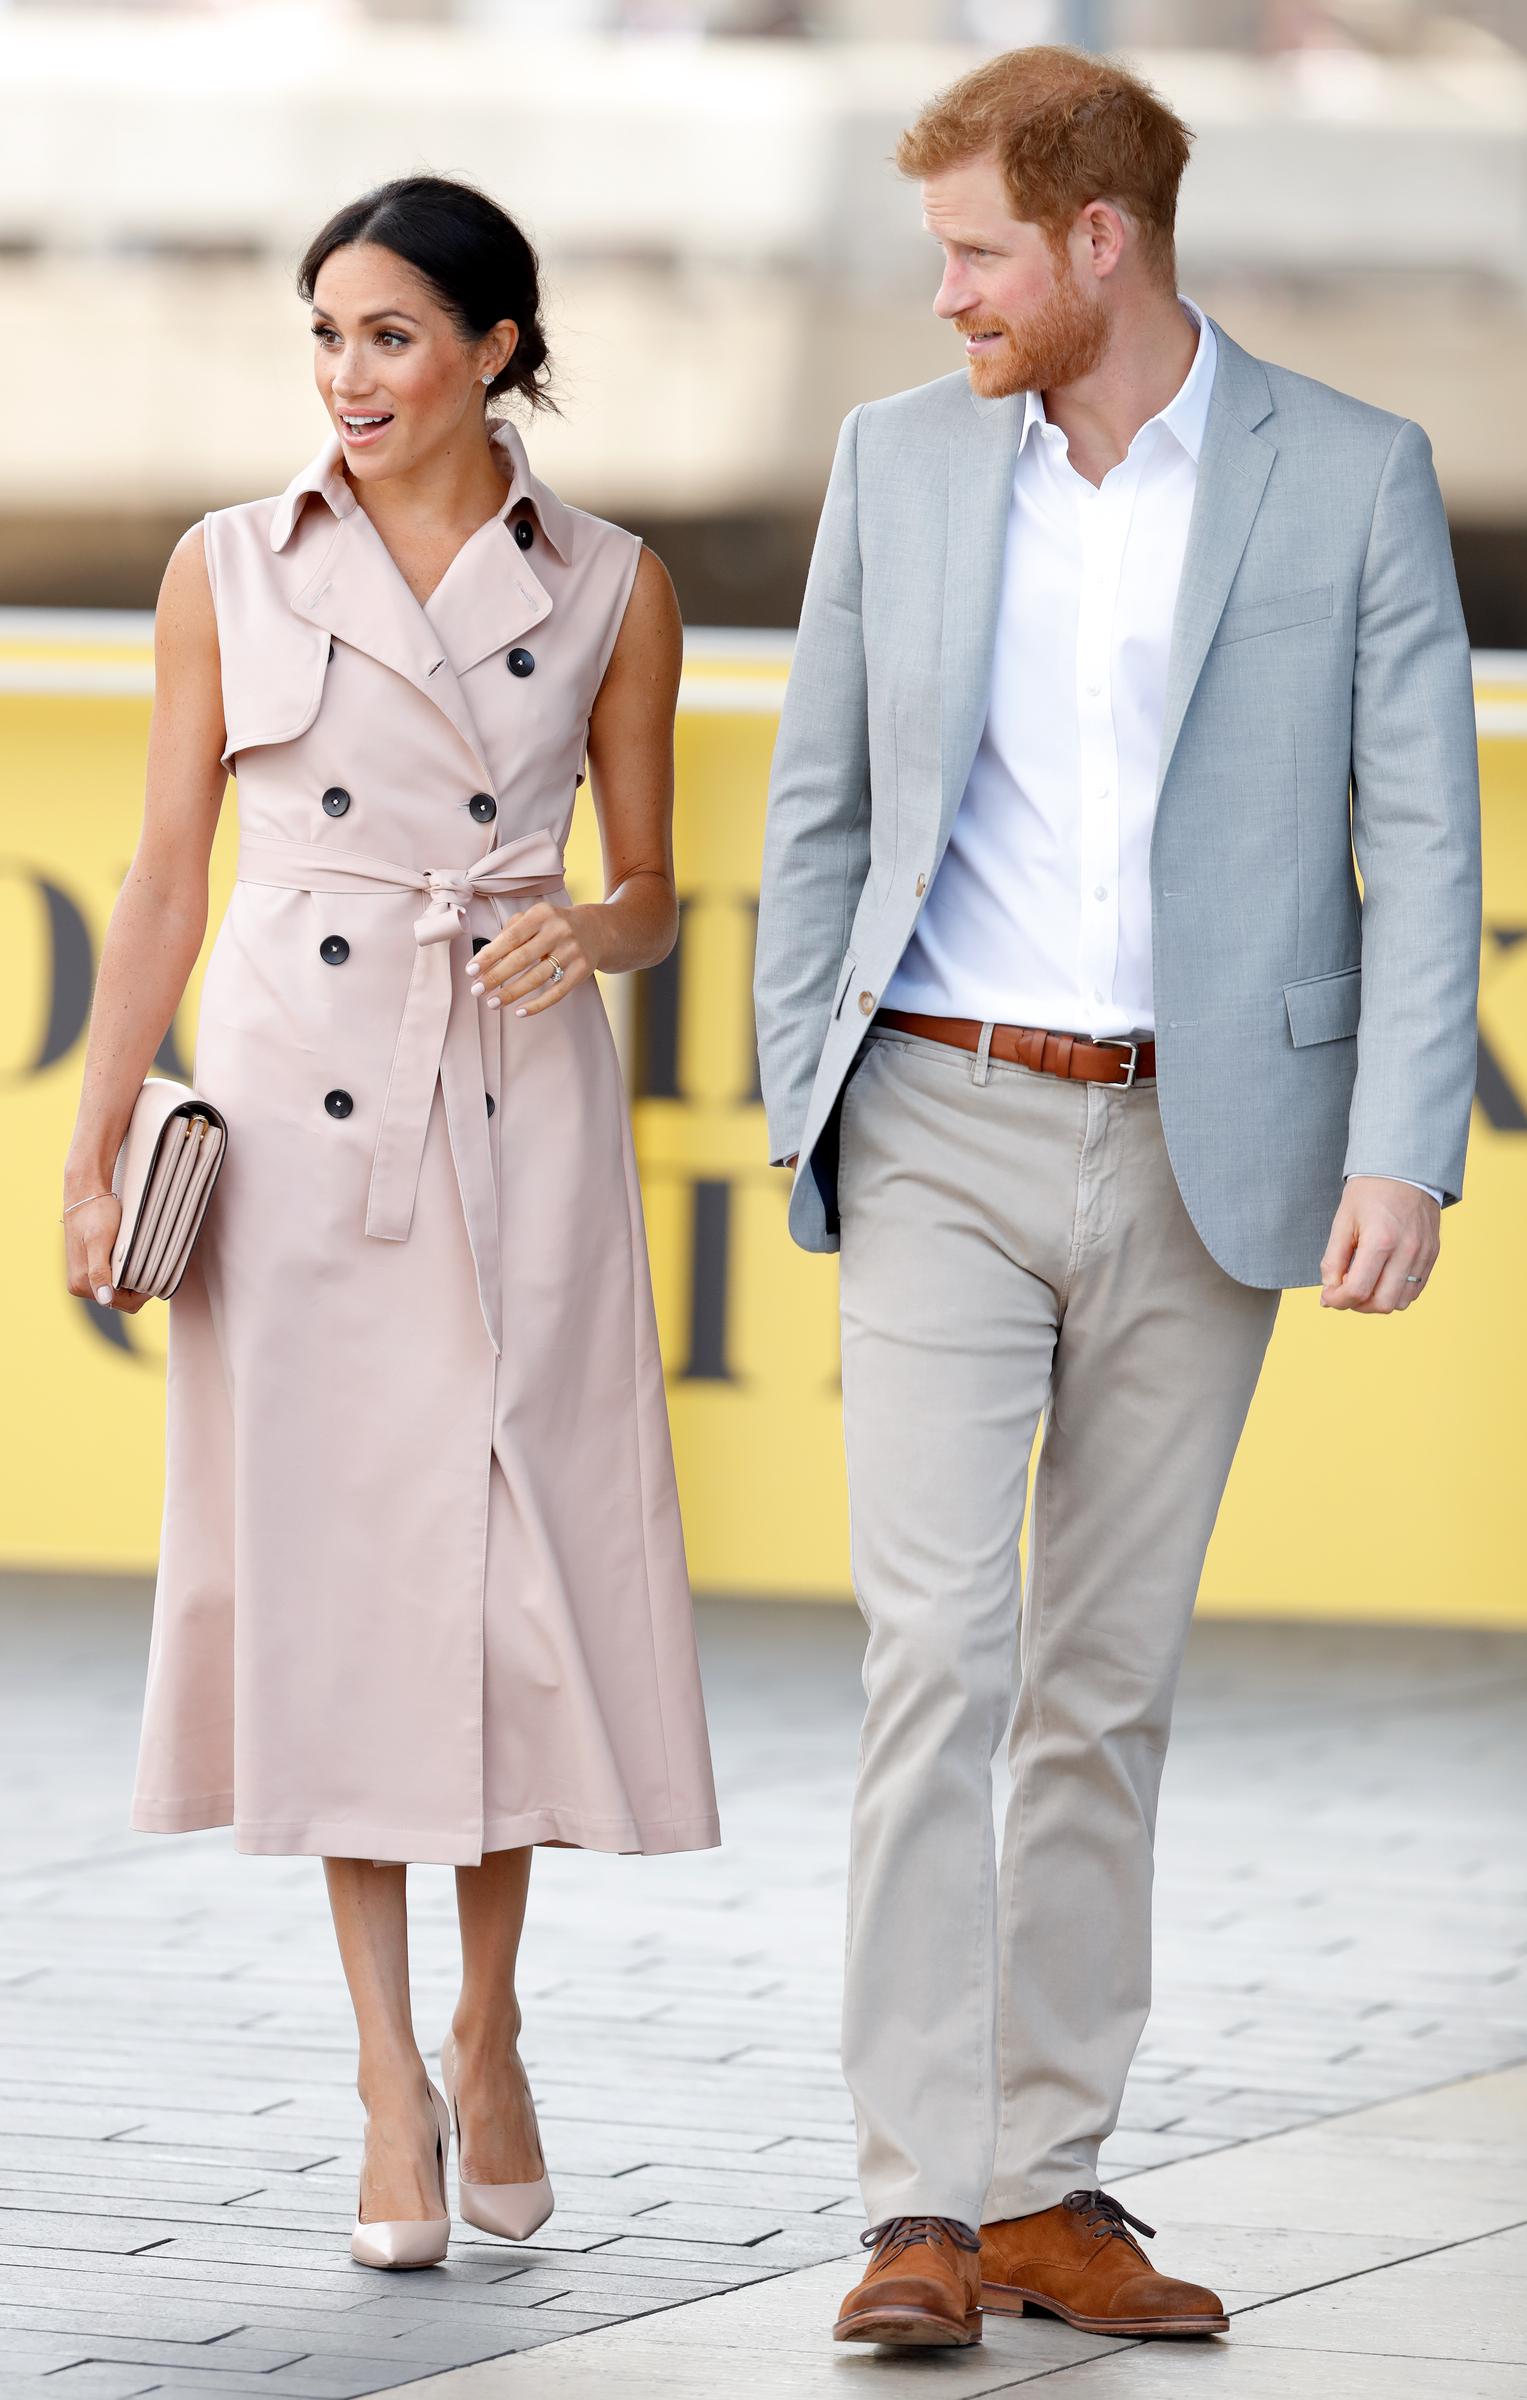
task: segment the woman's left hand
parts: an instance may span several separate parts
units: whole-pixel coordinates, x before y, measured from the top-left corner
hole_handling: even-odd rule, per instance
[[[469,961],[467,970],[472,991],[482,997],[484,1006],[511,1005],[519,1016],[542,1013],[592,976],[599,962],[598,927],[602,913],[598,905],[560,908],[539,900],[509,920],[497,935]],[[552,961],[563,969],[560,978],[552,974]]]

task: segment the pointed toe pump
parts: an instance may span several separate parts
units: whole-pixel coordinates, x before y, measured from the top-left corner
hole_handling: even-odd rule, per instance
[[[385,2269],[425,2267],[445,2260],[451,2223],[447,2189],[447,2161],[451,2132],[451,2113],[444,2098],[427,2076],[429,2093],[436,2121],[437,2135],[435,2152],[441,2212],[438,2216],[420,2219],[363,2221],[358,2210],[351,2242],[351,2256],[359,2263]]]
[[[463,2146],[455,2079],[455,2043],[448,2033],[441,2047],[441,2075],[457,2145],[459,2212],[464,2222],[512,2241],[525,2241],[553,2214],[554,2198],[546,2171],[532,2098],[531,2109],[542,2170],[534,2181],[490,2185],[469,2181],[462,2170]]]

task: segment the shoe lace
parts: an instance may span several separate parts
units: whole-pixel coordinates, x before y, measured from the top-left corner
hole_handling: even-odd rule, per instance
[[[874,2251],[876,2265],[887,2263],[912,2246],[923,2243],[937,2245],[947,2241],[956,2248],[974,2253],[980,2250],[979,2236],[962,2221],[936,2216],[904,2216],[891,2218],[867,2229],[859,2238],[863,2246]]]
[[[1116,2199],[1100,2190],[1076,2189],[1064,2197],[1063,2206],[1081,2216],[1098,2240],[1120,2238],[1143,2257],[1140,2247],[1126,2228],[1132,2227],[1148,2238],[1154,2238],[1156,2229],[1131,2214]]]

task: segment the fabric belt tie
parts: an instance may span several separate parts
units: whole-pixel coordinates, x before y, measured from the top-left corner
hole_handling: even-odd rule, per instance
[[[360,893],[404,889],[425,892],[429,902],[412,926],[416,943],[374,1149],[364,1230],[372,1238],[401,1241],[409,1236],[435,1086],[440,1084],[484,1321],[495,1352],[501,1351],[502,1285],[498,1219],[476,1002],[451,966],[451,943],[466,925],[466,905],[475,895],[540,897],[563,887],[562,846],[545,827],[506,843],[464,868],[420,868],[348,848],[342,852],[325,844],[245,842],[239,847],[238,880],[322,892]]]

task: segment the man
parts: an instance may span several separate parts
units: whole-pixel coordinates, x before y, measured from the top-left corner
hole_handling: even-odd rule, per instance
[[[922,2343],[978,2340],[981,2309],[1041,2308],[1110,2335],[1224,2331],[1215,2294],[1159,2275],[1095,2172],[1148,2009],[1153,1822],[1176,1678],[1206,1547],[1283,1288],[1320,1283],[1325,1306],[1384,1316],[1419,1297],[1438,1252],[1439,1205],[1458,1199],[1473,1081],[1479,922],[1478,805],[1469,653],[1429,444],[1419,427],[1249,355],[1176,290],[1173,213],[1191,136],[1151,89],[1110,63],[1046,47],[996,57],[930,106],[899,149],[945,260],[935,310],[965,338],[965,370],[850,414],[833,468],[777,744],[766,841],[755,995],[774,1159],[795,1167],[789,1226],[807,1250],[841,1249],[843,1376],[855,1587],[868,1624],[865,1731],[853,1817],[844,2039],[874,2256],[836,2325],[839,2338]],[[1044,1412],[999,1873],[989,1771],[1011,1705],[1025,1465]]]

